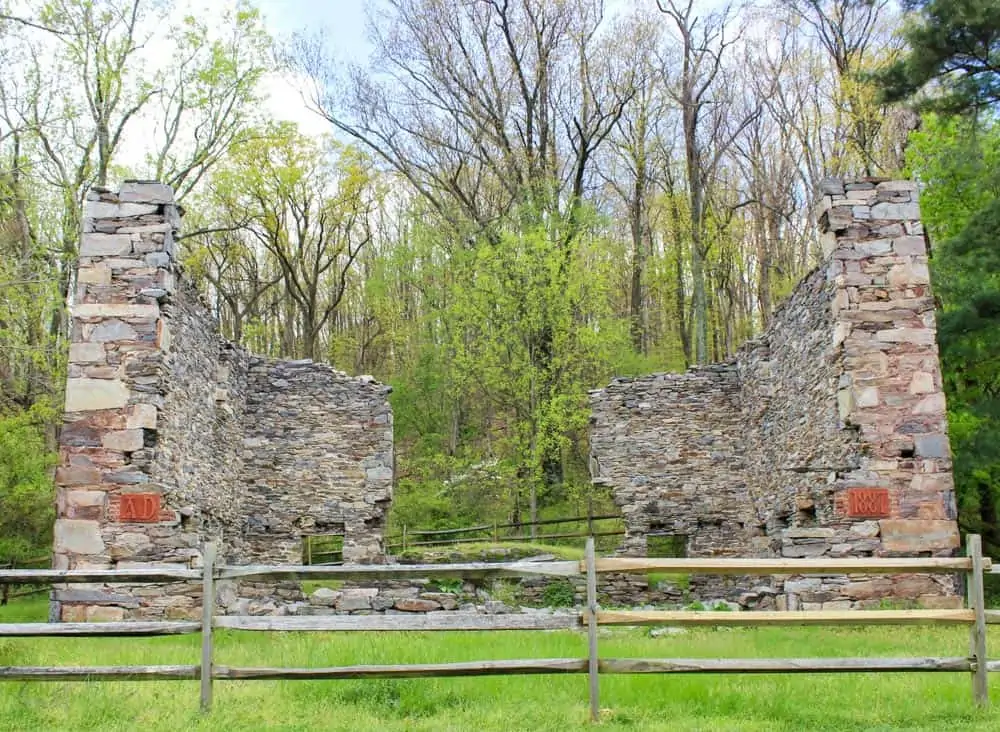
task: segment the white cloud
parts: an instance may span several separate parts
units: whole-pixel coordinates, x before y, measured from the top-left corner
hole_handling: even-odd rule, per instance
[[[310,109],[303,92],[307,87],[307,81],[288,72],[272,72],[265,76],[261,84],[261,91],[266,96],[265,112],[268,117],[277,120],[293,122],[298,124],[300,131],[307,135],[316,136],[333,132],[331,125],[319,115]]]

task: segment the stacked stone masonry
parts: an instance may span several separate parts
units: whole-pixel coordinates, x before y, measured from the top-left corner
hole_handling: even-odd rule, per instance
[[[593,482],[610,487],[626,521],[625,554],[646,555],[648,537],[659,533],[683,537],[689,556],[831,557],[864,556],[950,556],[959,548],[959,537],[925,236],[920,220],[915,184],[900,181],[826,179],[818,214],[826,262],[803,280],[763,332],[726,363],[693,368],[686,373],[615,379],[608,387],[592,392],[591,463]],[[959,603],[953,576],[905,575],[752,579],[691,578],[692,595],[724,595],[748,605],[796,609],[868,607],[890,598],[941,607]]]
[[[302,534],[343,530],[345,560],[378,562],[383,558],[382,529],[391,494],[393,455],[391,410],[386,400],[389,389],[368,377],[352,378],[323,364],[258,358],[221,338],[209,309],[180,272],[175,245],[182,215],[168,186],[132,180],[117,194],[97,189],[88,195],[73,304],[65,415],[60,437],[54,553],[56,568],[199,567],[204,541],[218,541],[224,561],[300,563]],[[162,586],[74,585],[53,590],[52,616],[63,621],[199,617],[201,601],[200,583]]]
[[[634,379],[619,379],[592,394],[592,470],[595,483],[610,486],[627,522],[623,553],[642,556],[654,535],[684,537],[689,556],[773,556],[800,557],[951,555],[959,545],[925,241],[912,183],[826,180],[820,214],[826,262],[800,284],[764,332],[726,363]],[[344,531],[344,559],[360,562],[383,560],[382,531],[392,486],[392,418],[385,387],[367,377],[353,378],[320,364],[259,358],[220,338],[212,314],[180,272],[175,243],[181,217],[169,187],[128,181],[118,194],[98,190],[89,194],[72,315],[73,329],[57,484],[56,568],[199,567],[204,541],[218,541],[224,562],[299,563],[302,534]],[[871,606],[890,598],[944,607],[956,603],[954,579],[946,576],[692,577],[688,586],[649,583],[640,575],[601,576],[601,602],[613,605],[731,600],[744,607],[804,609]],[[467,587],[457,594],[417,582],[323,590],[306,599],[295,583],[219,583],[221,612],[269,614],[472,611],[506,612],[485,588]],[[194,618],[201,612],[200,582],[160,586],[76,585],[54,590],[53,619]],[[528,605],[544,600],[548,583],[522,582],[518,592]]]

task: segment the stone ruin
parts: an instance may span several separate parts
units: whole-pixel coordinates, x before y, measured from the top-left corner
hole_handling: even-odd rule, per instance
[[[60,442],[53,558],[56,569],[200,567],[203,542],[218,541],[223,562],[300,564],[303,534],[342,532],[345,561],[368,562],[383,560],[383,528],[392,490],[393,462],[392,412],[386,399],[390,389],[368,377],[353,378],[322,364],[257,357],[221,338],[210,310],[180,271],[175,246],[182,213],[167,185],[131,181],[117,194],[98,189],[88,194],[73,304],[65,414]],[[199,617],[201,601],[200,582],[165,586],[75,585],[53,590],[52,619],[64,621]]]
[[[819,214],[825,263],[801,282],[761,336],[747,343],[730,361],[691,368],[687,373],[620,378],[591,394],[591,467],[594,484],[609,486],[627,524],[623,554],[646,556],[651,536],[674,537],[691,557],[755,557],[952,556],[960,544],[928,264],[928,244],[920,220],[915,183],[895,181],[827,179]],[[691,595],[737,598],[744,605],[793,609],[835,609],[875,606],[885,598],[916,601],[930,607],[959,605],[954,576],[892,576],[781,578],[691,578]]]
[[[609,486],[627,524],[621,553],[643,556],[665,539],[682,545],[687,556],[829,557],[953,555],[959,540],[925,240],[913,184],[869,179],[845,182],[826,180],[820,220],[826,262],[802,281],[765,330],[727,362],[693,368],[686,373],[619,379],[592,393],[591,466],[595,485]],[[168,186],[132,181],[117,194],[98,189],[88,196],[76,283],[64,422],[61,433],[53,564],[58,568],[187,568],[200,566],[203,542],[218,541],[223,562],[299,564],[303,534],[343,532],[346,562],[384,561],[383,530],[393,479],[392,413],[386,399],[389,388],[367,377],[352,378],[323,364],[260,358],[221,338],[209,309],[180,271],[175,244],[181,213]],[[691,577],[689,586],[650,587],[643,576],[601,576],[600,601],[616,605],[724,598],[744,607],[794,609],[869,607],[891,597],[939,607],[960,604],[953,576]],[[316,614],[385,611],[480,610],[476,586],[452,596],[416,582],[319,591],[307,603],[298,586],[223,582],[218,587],[219,612]],[[53,590],[52,619],[64,621],[199,617],[201,583],[73,586]],[[524,594],[542,594],[543,586],[524,585]]]

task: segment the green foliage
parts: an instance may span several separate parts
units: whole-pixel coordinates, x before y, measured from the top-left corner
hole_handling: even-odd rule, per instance
[[[396,244],[365,287],[375,295],[376,318],[394,330],[385,334],[396,354],[390,374],[398,453],[398,482],[391,522],[397,532],[403,524],[424,528],[454,526],[481,521],[506,522],[527,512],[534,494],[539,511],[576,502],[590,490],[586,464],[587,390],[607,379],[630,350],[626,320],[614,313],[612,287],[615,259],[607,241],[592,234],[589,225],[569,241],[559,235],[564,222],[547,222],[524,210],[493,232],[468,238],[427,226],[424,219],[413,220],[410,236]],[[402,289],[418,294],[422,307],[405,322],[399,319],[399,299],[382,296]]]
[[[910,47],[909,53],[878,77],[884,86],[886,98],[894,101],[911,97],[934,81],[930,99],[925,102],[925,106],[950,113],[963,113],[998,103],[1000,99],[1000,5],[994,0],[908,0],[904,5],[917,13],[904,28],[904,36]]]
[[[1000,226],[1000,198],[978,212],[962,232],[942,246],[942,296],[947,298],[939,329],[945,385],[950,399],[949,410],[959,503],[963,528],[983,534],[990,551],[1000,547],[997,507],[1000,502],[1000,257],[995,244],[996,232]]]
[[[574,251],[554,242],[546,230],[538,229],[501,235],[498,245],[484,245],[462,255],[454,266],[462,272],[452,293],[454,299],[451,347],[457,383],[473,386],[485,401],[481,418],[491,421],[501,417],[506,426],[497,436],[496,452],[515,469],[526,465],[527,471],[517,476],[522,483],[549,489],[555,488],[547,471],[552,464],[562,464],[564,454],[570,449],[573,436],[586,429],[586,390],[608,373],[615,330],[606,307],[607,278],[596,255],[590,259],[583,241]]]
[[[572,607],[575,602],[575,591],[572,582],[566,579],[558,579],[556,580],[551,580],[545,587],[543,591],[543,604],[547,607]]]
[[[646,575],[650,587],[657,589],[662,584],[675,586],[683,592],[687,592],[690,587],[690,575],[686,574],[681,574],[661,572],[648,572]]]
[[[647,550],[646,555],[649,557],[672,558],[682,558],[686,556],[687,542],[687,537],[683,535],[651,535],[647,535]]]
[[[456,506],[452,499],[453,494],[443,482],[431,479],[417,480],[410,478],[401,478],[398,483],[393,495],[392,513],[389,525],[390,533],[401,534],[404,526],[423,529],[438,529],[452,527],[456,517],[470,514]]]
[[[720,600],[709,606],[700,601],[694,601],[688,604],[684,608],[685,610],[696,611],[730,612],[734,612],[733,608],[726,602]]]
[[[51,470],[56,460],[46,443],[45,431],[52,418],[52,409],[43,403],[38,403],[27,412],[0,418],[0,562],[10,558],[34,558],[47,552],[51,543],[53,493]]]
[[[921,199],[924,220],[932,237],[934,286],[940,303],[938,330],[952,447],[960,525],[964,530],[982,533],[988,554],[999,549],[998,508],[1000,504],[1000,251],[996,246],[996,232],[1000,226],[1000,176],[996,173],[1000,158],[1000,128],[995,123],[956,119],[941,119],[929,116],[922,132],[915,134],[908,156],[910,168],[927,185]]]
[[[1000,575],[986,573],[984,576],[984,597],[987,608],[1000,608]]]
[[[941,276],[949,277],[936,250],[947,240],[958,235],[975,215],[1000,195],[1000,144],[1000,129],[989,122],[927,114],[923,118],[920,130],[910,135],[907,151],[907,175],[915,176],[926,186],[921,190],[920,203],[922,220],[932,237],[935,257],[935,284],[938,289],[947,283],[939,281]]]
[[[501,602],[510,607],[520,607],[522,599],[520,582],[516,580],[498,579],[492,583],[489,590],[489,594],[492,600]]]
[[[440,592],[458,594],[462,592],[464,585],[462,578],[442,578],[434,580],[434,583]]]
[[[320,359],[331,348],[325,341],[328,322],[335,317],[351,279],[355,261],[371,237],[369,215],[377,193],[372,162],[354,148],[342,146],[329,137],[313,138],[304,134],[291,122],[270,122],[229,148],[227,161],[212,173],[207,194],[199,200],[205,233],[190,246],[186,255],[201,286],[220,300],[225,334],[259,352],[286,357]]]
[[[51,324],[63,307],[49,242],[38,234],[39,217],[44,215],[35,199],[39,191],[34,182],[22,176],[0,174],[0,415],[29,409],[36,400],[47,399],[54,402],[53,391],[64,382],[65,357],[61,333],[53,330]],[[0,166],[20,167],[29,164],[22,156],[1,157]]]

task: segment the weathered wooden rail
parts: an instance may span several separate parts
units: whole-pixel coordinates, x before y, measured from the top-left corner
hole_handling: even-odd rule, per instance
[[[983,574],[992,570],[990,560],[983,557],[980,536],[969,535],[966,558],[733,559],[670,559],[596,558],[591,537],[583,561],[472,563],[444,565],[216,566],[214,545],[206,545],[202,569],[92,570],[48,570],[0,569],[0,584],[202,582],[205,601],[201,622],[0,623],[0,637],[133,637],[201,633],[201,663],[186,665],[73,667],[0,667],[0,680],[58,681],[79,680],[200,680],[202,709],[211,708],[214,680],[411,678],[535,674],[588,674],[591,716],[598,719],[600,674],[940,672],[970,673],[976,704],[988,704],[987,673],[1000,671],[1000,662],[987,660],[986,624],[1000,623],[1000,611],[986,611],[983,594]],[[597,575],[603,572],[640,573],[653,571],[755,575],[966,573],[967,609],[778,612],[604,611],[597,604]],[[583,612],[547,615],[537,614],[481,615],[466,613],[396,615],[281,617],[215,616],[215,580],[251,579],[258,580],[325,579],[363,581],[389,578],[571,576],[586,576],[587,606]],[[655,624],[688,626],[857,625],[969,625],[971,648],[968,656],[896,658],[639,659],[599,657],[598,626]],[[586,658],[562,658],[470,661],[455,663],[391,665],[356,665],[319,668],[231,667],[214,663],[214,630],[339,632],[585,630],[589,649]]]
[[[24,591],[11,591],[15,587],[14,583],[5,583],[0,585],[0,606],[8,605],[9,600],[31,595],[39,594],[45,592],[46,588],[40,588],[36,586]],[[43,567],[51,563],[50,557],[40,557],[29,559],[19,559],[13,556],[7,563],[0,563],[0,570],[12,570],[19,567],[23,568],[36,568]]]
[[[402,525],[402,533],[386,536],[386,551],[453,546],[471,543],[491,542],[496,544],[530,542],[543,542],[575,538],[622,536],[625,532],[623,527],[607,530],[598,530],[594,524],[611,521],[621,524],[622,518],[619,514],[588,515],[512,523],[481,524],[450,529],[416,529]],[[302,536],[306,565],[320,565],[341,564],[343,559],[342,544],[345,534],[341,531],[307,534]],[[557,533],[539,533],[538,527],[574,524],[585,526],[585,530]],[[330,541],[340,544],[340,548],[332,549],[317,548],[315,544]]]
[[[595,524],[612,521],[620,523],[623,518],[618,514],[599,514],[587,513],[589,515],[521,522],[484,524],[448,529],[416,529],[403,526],[401,534],[386,537],[387,550],[421,547],[439,547],[489,541],[498,544],[516,542],[542,542],[561,539],[624,535],[625,531],[622,527],[611,530],[598,530]],[[585,526],[584,530],[556,533],[539,533],[539,527],[573,524]]]

